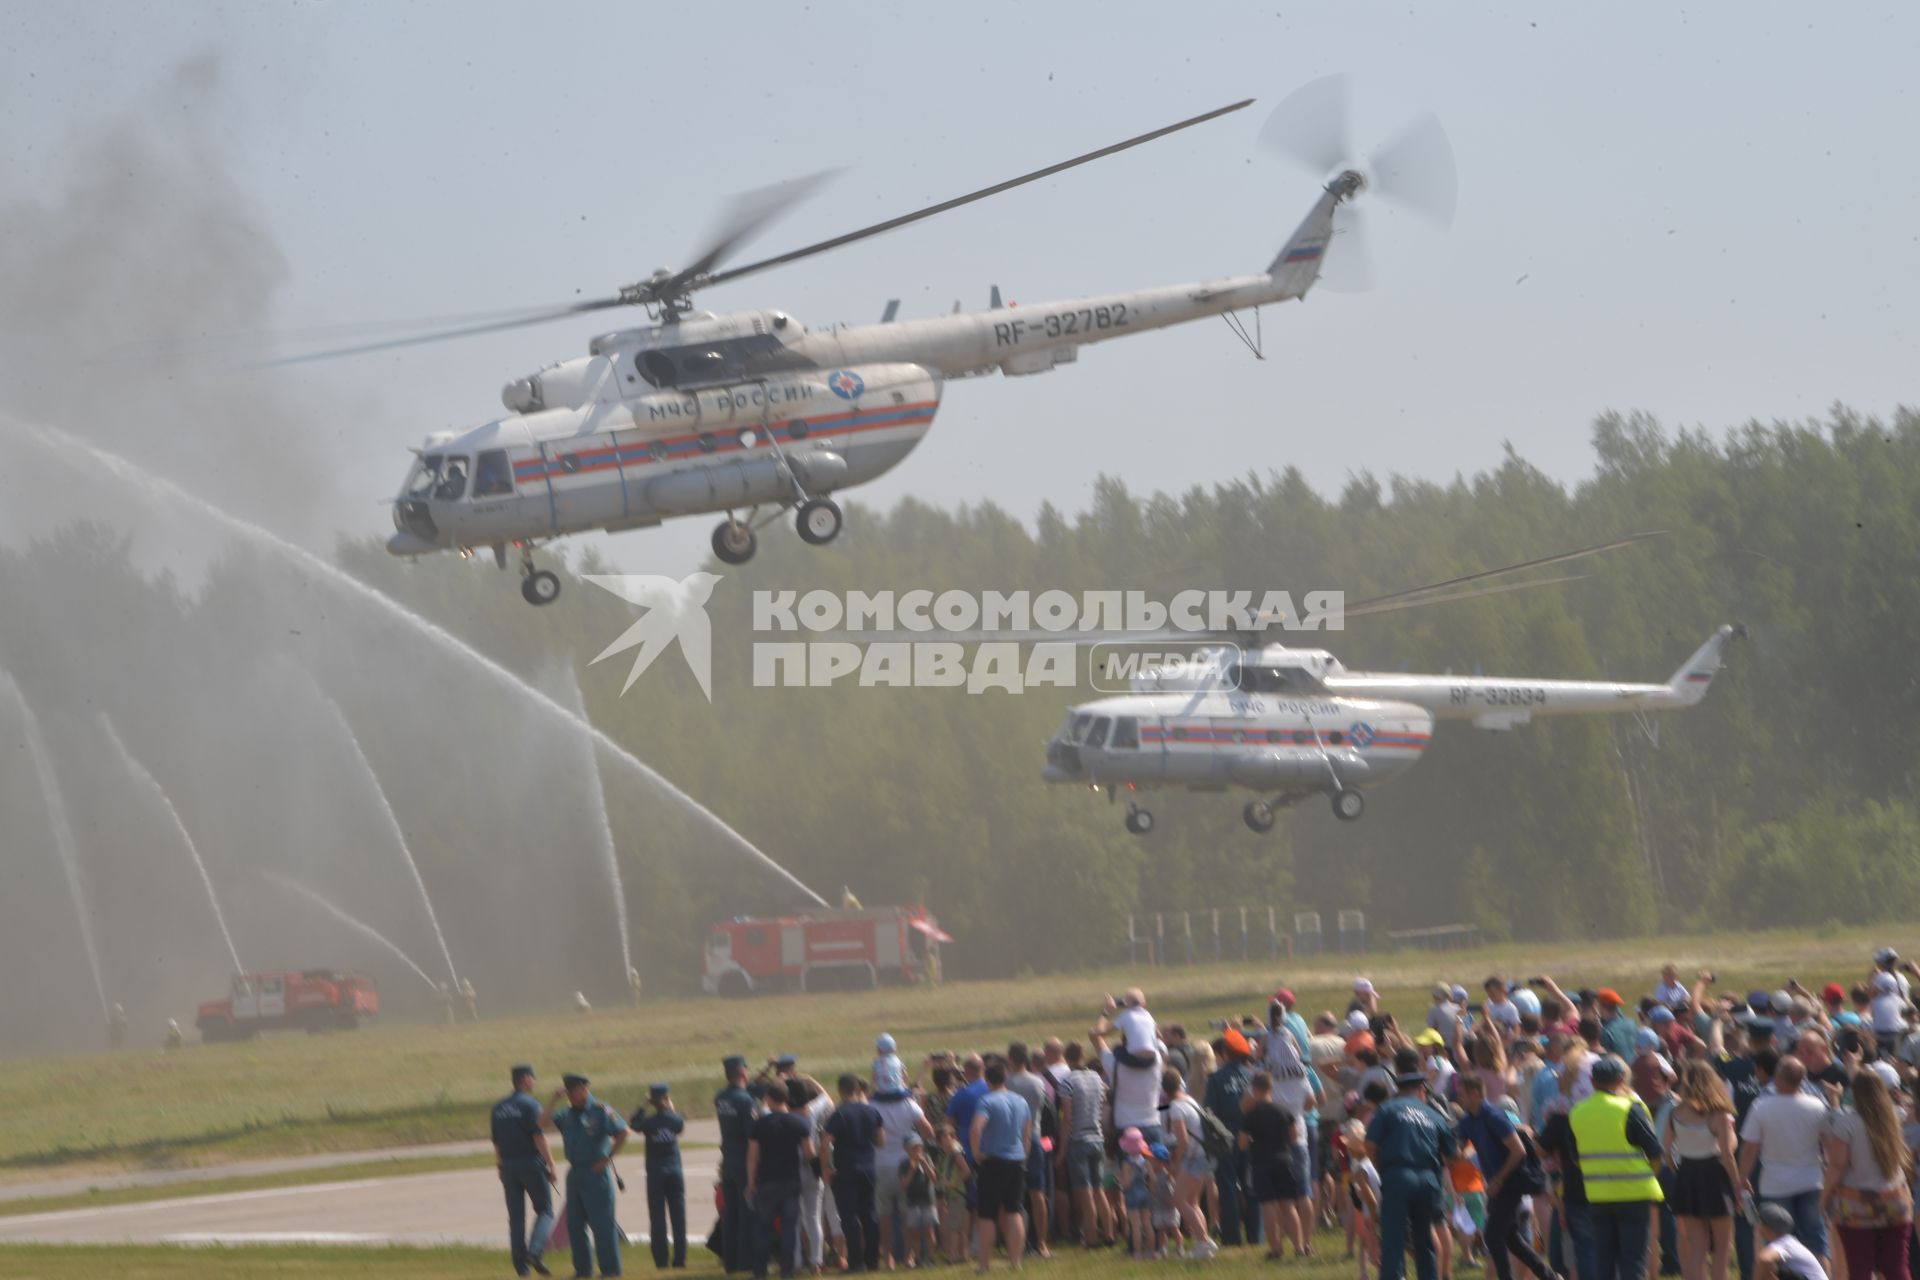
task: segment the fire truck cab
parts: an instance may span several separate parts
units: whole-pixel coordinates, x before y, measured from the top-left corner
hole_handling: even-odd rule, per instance
[[[708,940],[702,986],[710,995],[741,996],[771,990],[802,991],[868,989],[884,984],[933,983],[940,979],[940,945],[953,941],[923,906],[833,910],[784,917],[738,917],[714,924]]]

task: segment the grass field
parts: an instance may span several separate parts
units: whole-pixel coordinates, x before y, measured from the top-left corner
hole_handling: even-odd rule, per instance
[[[309,1278],[370,1277],[374,1280],[462,1280],[477,1276],[512,1275],[504,1250],[377,1248],[339,1246],[133,1247],[0,1246],[0,1272],[13,1280],[87,1280],[110,1275],[122,1280],[232,1280],[265,1276]],[[1051,1261],[1033,1260],[1021,1274],[1040,1280],[1108,1280],[1112,1277],[1163,1277],[1171,1273],[1225,1277],[1283,1274],[1295,1280],[1332,1280],[1356,1275],[1353,1264],[1339,1261],[1342,1246],[1339,1235],[1323,1233],[1316,1244],[1320,1257],[1276,1266],[1265,1263],[1261,1247],[1224,1250],[1213,1262],[1131,1262],[1114,1249],[1094,1252],[1061,1248]],[[686,1270],[669,1274],[688,1278],[724,1276],[707,1252],[696,1249]],[[624,1253],[625,1273],[633,1277],[655,1274],[644,1248]],[[929,1275],[959,1278],[973,1275],[971,1267],[939,1266],[928,1270]],[[565,1257],[549,1257],[555,1275],[572,1274]],[[1013,1275],[997,1261],[993,1275]]]
[[[1425,1010],[1427,985],[1439,976],[1476,986],[1489,971],[1524,977],[1546,970],[1566,986],[1610,984],[1631,995],[1649,991],[1662,961],[1716,969],[1724,990],[1779,986],[1790,973],[1810,984],[1863,974],[1874,945],[1908,941],[1884,930],[1774,933],[1497,947],[1446,953],[1416,952],[1128,971],[1111,970],[920,989],[727,1001],[708,999],[648,1002],[641,1010],[601,1009],[590,1015],[506,1017],[453,1028],[395,1023],[332,1036],[284,1035],[247,1043],[14,1060],[0,1074],[0,1181],[136,1168],[215,1164],[243,1158],[380,1149],[485,1136],[485,1105],[505,1091],[508,1065],[531,1059],[552,1086],[563,1070],[587,1071],[603,1098],[633,1108],[650,1080],[670,1080],[685,1112],[707,1114],[723,1054],[742,1051],[756,1061],[789,1049],[818,1077],[867,1065],[875,1032],[892,1031],[911,1062],[930,1049],[1003,1046],[1010,1037],[1083,1036],[1104,993],[1136,982],[1146,988],[1157,1016],[1203,1031],[1209,1018],[1262,1011],[1267,996],[1281,980],[1297,989],[1304,1010],[1338,1006],[1356,970],[1369,973],[1395,1011],[1409,1018]]]

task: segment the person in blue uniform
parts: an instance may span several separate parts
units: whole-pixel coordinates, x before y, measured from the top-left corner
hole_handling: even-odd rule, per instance
[[[753,1214],[747,1203],[747,1161],[751,1127],[755,1113],[755,1101],[745,1088],[748,1075],[746,1058],[735,1055],[723,1060],[727,1085],[712,1100],[720,1136],[721,1219],[719,1224],[720,1256],[725,1272],[751,1270],[754,1260]]]
[[[1366,1129],[1367,1148],[1380,1176],[1380,1280],[1403,1280],[1405,1247],[1412,1244],[1418,1280],[1437,1280],[1434,1229],[1446,1230],[1442,1206],[1442,1176],[1446,1162],[1457,1150],[1453,1122],[1423,1098],[1426,1082],[1416,1050],[1404,1048],[1395,1053],[1394,1066],[1398,1093],[1378,1110]]]
[[[685,1188],[679,1141],[685,1122],[673,1104],[667,1083],[656,1083],[649,1086],[648,1104],[632,1117],[631,1127],[643,1136],[651,1250],[657,1270],[669,1267],[669,1218],[671,1223],[671,1267],[685,1268],[687,1246]]]
[[[515,1065],[510,1072],[513,1091],[494,1105],[491,1114],[491,1133],[498,1173],[505,1194],[510,1234],[511,1260],[517,1275],[525,1276],[532,1272],[544,1276],[551,1274],[542,1260],[554,1222],[550,1189],[555,1182],[555,1171],[546,1135],[541,1127],[542,1109],[534,1094],[536,1079],[532,1065]],[[531,1200],[535,1215],[530,1237],[526,1229],[525,1208]]]
[[[566,1182],[566,1209],[575,1277],[591,1277],[596,1254],[602,1277],[622,1275],[620,1246],[615,1210],[615,1194],[611,1162],[629,1138],[629,1126],[622,1114],[590,1094],[588,1077],[575,1074],[563,1075],[564,1090],[555,1092],[546,1116],[561,1135],[569,1167]],[[568,1105],[560,1106],[563,1097]]]

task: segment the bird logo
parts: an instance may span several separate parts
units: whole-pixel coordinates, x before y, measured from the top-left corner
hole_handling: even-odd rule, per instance
[[[638,607],[644,612],[627,630],[588,663],[592,666],[614,655],[638,647],[622,691],[623,695],[672,643],[678,639],[683,656],[707,700],[711,703],[711,624],[705,608],[721,575],[697,572],[679,580],[659,575],[585,575],[585,579]]]

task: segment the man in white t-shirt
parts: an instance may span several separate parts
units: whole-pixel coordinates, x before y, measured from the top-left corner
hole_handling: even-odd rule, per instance
[[[906,1155],[906,1138],[909,1133],[918,1133],[924,1142],[931,1142],[934,1135],[931,1125],[918,1103],[909,1097],[870,1103],[880,1114],[883,1126],[882,1141],[875,1156],[875,1219],[879,1228],[882,1256],[890,1260],[894,1255],[894,1225],[897,1219],[905,1239],[905,1210],[904,1191],[899,1172]]]
[[[1091,1037],[1111,1083],[1115,1131],[1122,1132],[1132,1126],[1140,1129],[1149,1146],[1165,1140],[1160,1114],[1161,1092],[1160,1081],[1165,1062],[1151,1014],[1146,1010],[1144,994],[1136,988],[1125,993],[1124,1003],[1118,1006],[1109,998],[1110,1025],[1119,1042],[1111,1047],[1105,1041],[1104,1028],[1096,1026]]]
[[[1873,1032],[1884,1050],[1897,1045],[1907,1028],[1903,1011],[1908,1001],[1900,991],[1896,974],[1881,970],[1873,975],[1871,986],[1872,994],[1869,1011]]]
[[[1757,1194],[1762,1201],[1782,1206],[1793,1216],[1795,1235],[1816,1255],[1824,1259],[1828,1254],[1827,1230],[1820,1204],[1824,1177],[1823,1139],[1829,1110],[1822,1099],[1801,1091],[1806,1078],[1805,1065],[1792,1055],[1781,1058],[1772,1080],[1776,1093],[1760,1095],[1751,1106],[1739,1134],[1742,1144],[1738,1161],[1744,1190],[1750,1190],[1755,1165],[1761,1169]]]
[[[1670,961],[1661,969],[1661,980],[1654,990],[1653,998],[1660,1004],[1677,1011],[1689,1007],[1691,1000],[1691,994],[1687,987],[1681,983],[1678,966]]]

